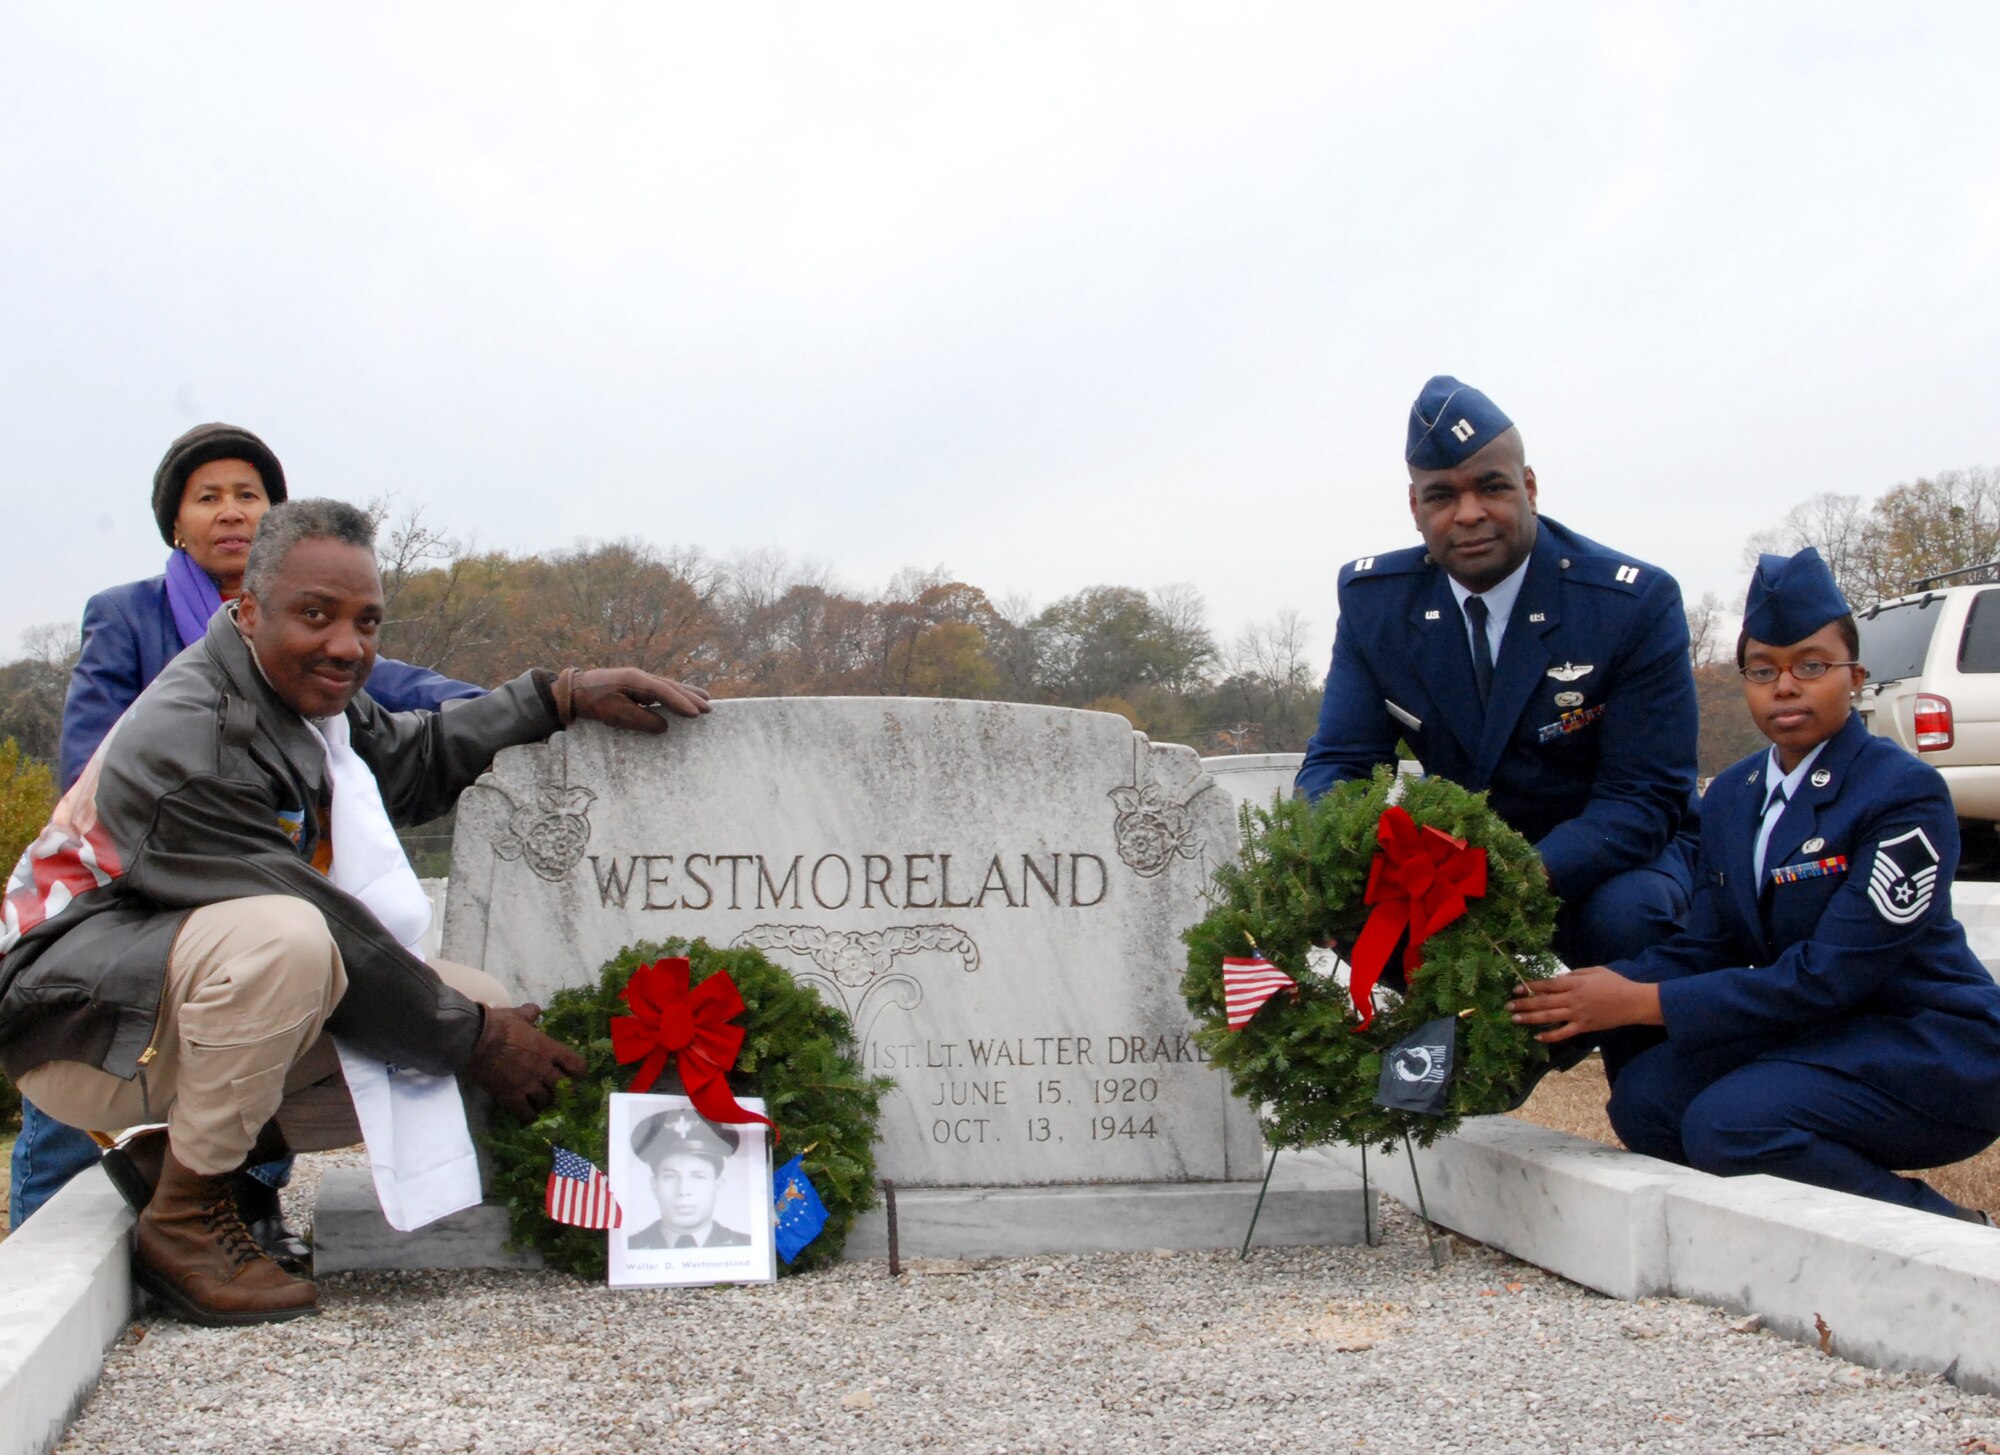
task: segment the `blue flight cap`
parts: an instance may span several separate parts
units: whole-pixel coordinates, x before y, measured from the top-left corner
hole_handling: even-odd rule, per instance
[[[1772,646],[1790,646],[1851,611],[1825,562],[1814,547],[1806,547],[1795,555],[1762,554],[1749,588],[1742,628],[1751,639]]]
[[[1430,378],[1411,407],[1405,458],[1410,467],[1427,470],[1448,469],[1460,464],[1512,426],[1512,421],[1486,395],[1448,375]]]

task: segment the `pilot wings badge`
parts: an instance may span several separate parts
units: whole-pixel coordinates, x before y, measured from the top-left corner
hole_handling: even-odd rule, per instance
[[[1906,925],[1918,919],[1930,908],[1940,864],[1939,855],[1920,826],[1878,845],[1869,881],[1868,896],[1884,919],[1893,924]]]
[[[1576,681],[1594,670],[1594,664],[1577,665],[1566,661],[1560,666],[1548,668],[1546,676],[1558,682],[1566,683]]]

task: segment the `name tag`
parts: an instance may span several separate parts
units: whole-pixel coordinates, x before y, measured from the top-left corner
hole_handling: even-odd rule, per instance
[[[1538,729],[1537,737],[1539,743],[1546,744],[1583,729],[1594,723],[1604,714],[1607,704],[1600,703],[1594,706],[1562,714],[1557,720]]]
[[[1770,882],[1774,885],[1785,885],[1808,879],[1834,876],[1845,873],[1848,867],[1847,856],[1841,855],[1775,868],[1769,871]]]

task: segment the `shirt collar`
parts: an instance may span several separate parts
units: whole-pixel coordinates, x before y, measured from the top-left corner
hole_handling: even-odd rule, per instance
[[[1483,593],[1475,593],[1447,573],[1447,580],[1462,613],[1467,600],[1476,594],[1486,603],[1490,619],[1504,624],[1510,619],[1513,608],[1522,588],[1528,568],[1533,558],[1532,554],[1499,583]]]
[[[1767,787],[1763,806],[1765,812],[1769,809],[1772,795],[1782,790],[1788,802],[1795,797],[1808,771],[1831,739],[1825,739],[1815,746],[1800,762],[1790,774],[1782,774],[1774,746],[1767,751]]]

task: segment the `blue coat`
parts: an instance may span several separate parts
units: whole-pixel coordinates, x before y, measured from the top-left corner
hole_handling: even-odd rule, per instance
[[[1701,849],[1688,927],[1681,935],[1613,968],[1634,980],[1658,983],[1669,1041],[1694,1053],[1725,1048],[1839,1070],[1952,1125],[2000,1131],[2000,986],[1974,956],[1952,911],[1949,886],[1959,858],[1959,836],[1948,792],[1938,772],[1889,740],[1873,737],[1853,714],[1823,751],[1771,834],[1761,884],[1751,871],[1766,790],[1767,754],[1746,758],[1714,778],[1703,805]]]
[[[1482,791],[1506,822],[1537,845],[1556,892],[1566,901],[1583,898],[1612,875],[1651,864],[1667,849],[1692,801],[1696,774],[1697,708],[1680,589],[1667,573],[1604,548],[1544,517],[1496,662],[1488,710],[1478,703],[1465,618],[1444,572],[1418,547],[1349,562],[1338,575],[1339,619],[1318,729],[1308,746],[1296,785],[1309,798],[1394,760],[1397,738],[1406,740],[1427,773]]]
[[[164,575],[112,587],[89,598],[83,615],[81,656],[73,669],[63,711],[59,751],[61,787],[65,791],[73,784],[112,725],[183,647],[168,599]],[[481,696],[485,689],[398,661],[380,658],[365,688],[382,707],[392,711],[435,709],[448,700]]]

